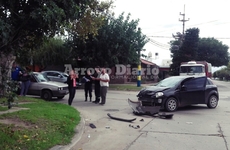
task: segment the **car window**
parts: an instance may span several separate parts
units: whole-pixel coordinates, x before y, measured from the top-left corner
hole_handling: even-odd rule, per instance
[[[154,86],[161,87],[173,87],[179,83],[182,79],[180,78],[176,78],[170,77],[172,78],[167,78],[161,81],[156,85]]]
[[[45,82],[50,81],[42,74],[34,74],[35,78],[36,77],[39,82]]]
[[[61,76],[59,73],[55,72],[47,72],[47,76],[50,76],[57,77]]]
[[[34,76],[31,76],[30,82],[31,81],[32,82],[36,82],[36,80]]]
[[[53,76],[58,77],[62,76],[58,73],[53,73]]]
[[[206,84],[207,85],[213,85],[213,82],[209,79],[207,79]]]
[[[47,72],[46,75],[49,76],[53,76],[53,72]]]
[[[183,86],[187,88],[187,90],[195,89],[202,88],[203,88],[205,84],[204,83],[206,82],[206,78],[194,78],[189,80],[188,80],[184,82]]]

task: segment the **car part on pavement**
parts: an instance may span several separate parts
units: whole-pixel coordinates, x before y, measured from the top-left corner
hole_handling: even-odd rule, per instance
[[[106,114],[112,119],[121,121],[130,122],[137,120],[135,119],[137,118],[129,119],[120,118],[116,117],[110,115],[112,114],[109,113]]]
[[[134,114],[137,115],[152,115],[156,114],[160,111],[160,107],[162,106],[141,106],[141,102],[139,101],[133,101],[129,99],[128,98],[128,102],[133,111]]]
[[[149,115],[154,117],[158,117],[164,119],[171,119],[173,116],[173,114],[159,113],[160,109],[160,106],[141,106],[141,102],[139,101],[135,102],[137,101],[133,101],[129,99],[128,98],[128,102],[133,111],[134,114],[139,115]],[[144,121],[142,118],[140,121]]]
[[[135,126],[134,126],[130,124],[129,123],[129,127],[131,127],[135,129],[137,129],[141,127],[139,125]]]
[[[158,117],[162,119],[172,119],[172,118],[174,114],[169,114],[163,113],[159,113],[155,115],[154,116],[154,117]]]
[[[91,123],[88,125],[92,128],[96,128],[96,126],[92,123]]]

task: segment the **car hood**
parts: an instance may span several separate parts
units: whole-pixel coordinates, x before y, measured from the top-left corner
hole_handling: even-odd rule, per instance
[[[60,82],[50,81],[46,82],[42,82],[43,84],[55,86],[62,87],[67,87],[68,85]]]
[[[149,86],[144,88],[138,93],[137,97],[138,96],[151,95],[152,95],[156,93],[157,92],[159,92],[169,89],[169,87],[163,87],[153,86]]]

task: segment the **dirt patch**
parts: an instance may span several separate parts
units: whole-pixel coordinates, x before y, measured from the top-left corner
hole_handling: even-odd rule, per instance
[[[12,118],[14,119],[10,118],[12,119],[0,119],[0,123],[10,125],[14,125],[16,127],[33,128],[35,127],[35,125],[33,125],[30,123],[25,122],[21,120],[18,118]]]
[[[37,127],[36,126],[28,122],[23,121],[16,117],[14,118],[12,118],[0,119],[0,123],[10,125],[14,125],[16,127],[31,128]],[[5,114],[14,112],[22,110],[26,110],[30,109],[28,108],[12,107],[12,108],[5,111],[1,111],[0,114],[1,116],[1,114]]]

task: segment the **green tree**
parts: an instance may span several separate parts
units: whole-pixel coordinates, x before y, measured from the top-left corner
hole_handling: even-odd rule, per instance
[[[170,73],[173,75],[178,75],[179,73],[179,67],[181,63],[181,62],[185,62],[193,60],[198,61],[206,61],[212,64],[212,66],[218,66],[227,65],[229,61],[229,59],[228,46],[224,45],[219,41],[213,38],[199,38],[199,29],[197,28],[187,29],[182,41],[182,45],[180,40],[171,41],[171,48],[170,50],[172,54],[172,64],[170,67],[172,72]],[[174,48],[177,47],[177,49]]]
[[[107,2],[102,2],[98,0],[30,0],[0,0],[0,68],[0,84],[4,83],[2,76],[8,76],[10,79],[10,72],[12,65],[16,58],[24,62],[29,64],[31,59],[30,55],[33,55],[45,39],[56,35],[60,35],[65,33],[65,31],[73,30],[76,34],[80,35],[84,38],[86,34],[90,33],[95,34],[97,30],[101,25],[103,21],[103,15],[105,16],[112,4],[111,0]],[[49,57],[51,58],[51,54]]]
[[[206,61],[211,63],[213,66],[217,66],[218,67],[223,65],[227,65],[229,61],[228,51],[229,47],[227,45],[221,44],[223,43],[213,38],[201,38],[199,41],[197,54],[197,60],[206,60]]]
[[[112,16],[108,17],[105,21],[105,23],[98,31],[98,35],[96,36],[89,35],[87,40],[82,40],[76,35],[73,40],[75,49],[75,53],[74,57],[78,57],[88,66],[93,66],[97,65],[106,66],[113,66],[116,64],[123,63],[121,64],[135,63],[139,60],[138,51],[141,51],[144,46],[147,42],[146,36],[142,34],[140,28],[137,27],[139,20],[130,20],[130,14],[125,18],[123,12],[117,19]]]
[[[67,0],[63,1],[59,0],[12,0],[8,1],[4,0],[0,0],[0,45],[0,61],[2,65],[7,64],[3,62],[2,63],[3,57],[9,60],[14,61],[12,56],[16,56],[17,59],[25,65],[29,65],[31,61],[31,56],[35,55],[40,47],[44,41],[48,41],[43,39],[45,39],[66,33],[65,31],[71,31],[77,34],[83,38],[89,33],[96,34],[97,29],[101,26],[103,21],[103,17],[109,10],[112,5],[112,1],[103,2],[96,0]],[[46,57],[55,59],[51,53],[45,54],[50,55]],[[10,71],[11,66],[7,66]],[[45,63],[52,63],[53,61]],[[6,68],[4,65],[2,68]]]
[[[172,62],[171,67],[170,65],[172,75],[178,75],[179,73],[179,67],[181,62],[187,62],[185,61],[195,60],[195,59],[197,56],[198,47],[199,37],[199,29],[197,28],[194,28],[186,30],[184,38],[181,45],[181,40],[171,41],[171,48],[170,50],[172,54]],[[174,49],[175,45],[179,46],[178,49]]]
[[[68,63],[68,58],[70,55],[70,53],[71,49],[70,49],[65,45],[65,41],[63,39],[59,38],[45,38],[39,47],[36,48],[36,51],[29,51],[29,53],[27,55],[26,52],[28,50],[24,50],[25,52],[25,54],[19,57],[21,58],[17,61],[22,65],[28,65],[28,63],[39,65],[45,67],[52,64],[55,65],[63,65],[64,63]]]
[[[94,33],[98,28],[101,24],[101,18],[97,19],[99,12],[103,12],[107,11],[110,7],[112,2],[107,3],[94,0],[85,0],[81,1],[77,0],[64,0],[66,1],[58,0],[12,0],[8,1],[4,0],[0,0],[0,17],[1,15],[0,24],[0,47],[1,51],[7,52],[9,53],[23,47],[29,43],[31,44],[39,41],[36,40],[45,36],[52,37],[57,34],[64,33],[64,30],[70,28],[79,34]]]

